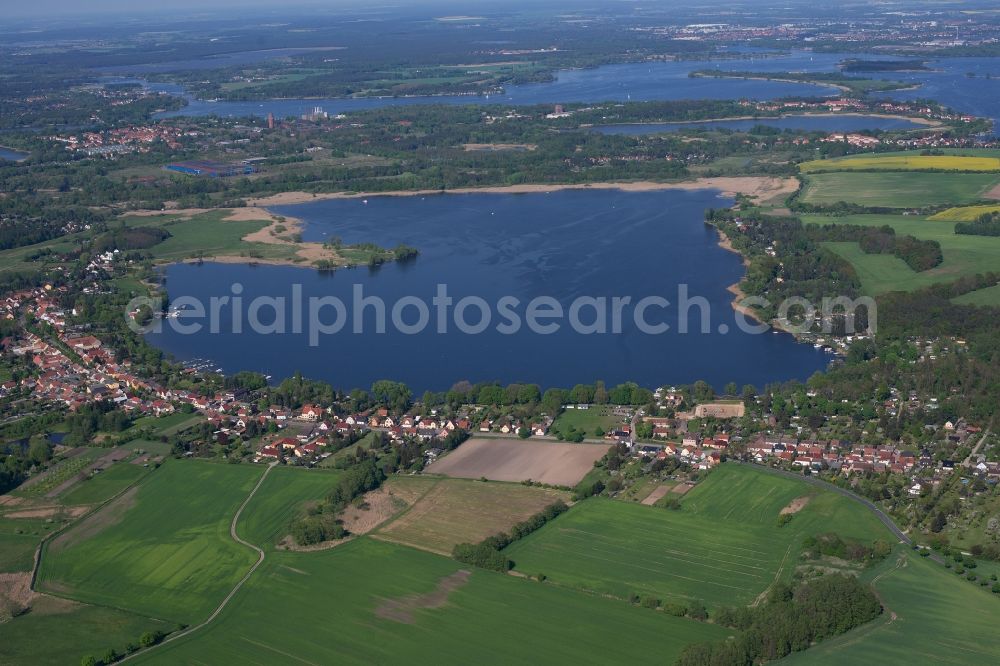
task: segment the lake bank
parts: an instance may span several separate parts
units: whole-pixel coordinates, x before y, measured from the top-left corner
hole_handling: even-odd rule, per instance
[[[458,188],[446,190],[407,190],[380,192],[341,192],[329,193],[289,192],[248,200],[248,206],[267,207],[300,204],[318,201],[344,199],[362,199],[380,196],[396,197],[486,193],[495,194],[534,194],[573,190],[619,190],[625,192],[650,192],[670,190],[691,190],[714,189],[729,197],[741,194],[763,201],[774,199],[794,193],[798,187],[798,181],[793,178],[782,178],[766,176],[749,176],[745,177],[716,177],[674,182],[639,181],[605,182],[578,184],[526,184],[507,186],[494,186],[478,188]]]

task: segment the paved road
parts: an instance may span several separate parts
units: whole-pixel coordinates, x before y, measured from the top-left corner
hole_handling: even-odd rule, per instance
[[[239,537],[236,530],[238,521],[242,512],[252,499],[270,472],[279,463],[275,461],[268,466],[254,487],[235,513],[230,526],[230,535],[235,541],[256,551],[258,555],[258,559],[246,574],[234,587],[206,620],[199,624],[169,636],[156,646],[140,651],[122,659],[119,663],[126,661],[136,656],[145,655],[160,646],[185,637],[210,624],[224,609],[236,594],[262,563],[265,558],[265,552],[256,545],[246,541]]]
[[[966,468],[970,467],[974,458],[978,453],[978,452],[985,442],[990,433],[990,429],[987,429],[979,441],[967,457],[962,463]]]

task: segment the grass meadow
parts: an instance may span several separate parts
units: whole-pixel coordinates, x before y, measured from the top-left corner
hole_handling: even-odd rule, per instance
[[[259,467],[217,464],[192,461],[168,461],[141,484],[47,544],[39,572],[40,589],[76,600],[119,608],[170,621],[191,623],[206,616],[235,584],[257,558],[251,550],[234,542],[229,535],[231,519],[264,470]]]
[[[605,499],[588,500],[575,506],[566,514],[506,549],[517,570],[528,575],[544,574],[557,583],[622,598],[635,594],[653,596],[672,602],[702,600],[709,606],[749,604],[775,581],[789,579],[796,565],[802,540],[806,535],[832,531],[863,540],[890,539],[890,535],[864,507],[829,491],[820,490],[796,480],[769,474],[751,467],[732,464],[717,469],[683,498],[678,511]],[[796,498],[810,496],[810,501],[784,528],[777,525],[778,514]]]
[[[816,666],[847,664],[903,664],[920,663],[976,666],[1000,662],[1000,636],[995,629],[999,600],[987,590],[966,582],[938,564],[902,549],[867,574],[888,611],[874,622],[785,659],[789,666],[805,665]]]
[[[685,643],[725,638],[727,630],[569,589],[482,570],[472,571],[467,580],[441,588],[443,582],[455,579],[463,564],[431,554],[363,537],[330,550],[309,553],[277,552],[269,555],[264,565],[211,626],[188,637],[168,644],[136,659],[137,663],[170,664],[186,663],[297,664],[429,664],[456,663],[503,664],[521,663],[576,664],[594,662],[595,655],[612,653],[619,663],[672,663]],[[394,606],[394,618],[384,611]]]
[[[614,415],[612,406],[604,405],[593,405],[588,409],[584,410],[574,409],[568,409],[559,414],[551,428],[553,436],[559,432],[568,433],[571,429],[585,432],[586,438],[599,438],[598,431],[605,433],[623,423],[622,417]]]

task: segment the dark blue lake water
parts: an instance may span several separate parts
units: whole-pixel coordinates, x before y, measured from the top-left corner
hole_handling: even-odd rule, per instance
[[[737,282],[744,271],[739,256],[719,248],[717,233],[703,222],[705,208],[731,204],[712,190],[627,193],[615,190],[568,190],[543,194],[464,194],[336,200],[276,208],[276,212],[305,220],[305,238],[319,241],[336,235],[346,243],[377,241],[382,245],[409,244],[422,252],[413,262],[323,274],[307,268],[221,264],[173,265],[165,270],[170,297],[195,296],[202,300],[232,294],[232,283],[240,282],[245,305],[256,296],[292,296],[293,284],[301,284],[303,298],[333,296],[345,302],[349,321],[340,333],[320,338],[318,347],[309,346],[308,325],[301,334],[209,333],[182,335],[167,327],[149,340],[181,359],[208,359],[228,373],[249,368],[279,378],[301,371],[342,388],[365,387],[383,377],[404,381],[417,391],[446,389],[461,379],[535,382],[545,386],[567,386],[599,379],[614,383],[632,379],[646,386],[707,380],[720,387],[728,381],[761,385],[773,381],[807,377],[826,366],[831,357],[784,334],[750,334],[738,330],[727,285]],[[632,307],[623,308],[622,333],[577,333],[565,317],[558,331],[548,334],[533,333],[526,325],[511,335],[497,329],[505,319],[496,305],[506,295],[521,303],[511,308],[526,323],[528,301],[550,295],[566,310],[577,297],[607,298],[618,297],[630,297],[633,305],[648,295],[665,297],[672,306],[648,308],[644,319],[651,324],[668,323],[669,332],[645,334],[636,326]],[[446,334],[436,332],[437,311],[431,301],[441,283],[455,302],[472,295],[486,300],[493,320],[484,333],[470,335],[456,330],[453,314],[448,314]],[[426,331],[408,336],[391,326],[391,306],[405,296],[416,296],[429,305],[431,323]],[[356,286],[385,300],[390,311],[386,334],[374,332],[376,313],[370,307],[361,318],[365,334],[353,334],[352,294]],[[682,316],[677,305],[681,284],[687,284],[689,297],[702,296],[708,309],[708,333],[700,334],[702,309],[694,305]],[[596,319],[594,308],[583,308],[578,319],[587,325]],[[473,325],[481,320],[480,310],[471,306],[463,319]],[[416,308],[403,311],[405,324],[417,323]],[[287,304],[286,329],[291,331],[292,306]],[[681,320],[688,322],[690,333],[680,334]],[[333,309],[324,312],[324,321],[334,321]]]
[[[757,126],[771,127],[776,129],[809,130],[832,132],[848,132],[864,130],[895,130],[920,128],[920,124],[901,118],[891,118],[883,116],[857,115],[820,116],[796,115],[777,118],[766,118],[710,121],[702,122],[652,123],[623,124],[596,126],[592,129],[603,134],[622,135],[641,135],[667,133],[683,130],[700,129],[704,130],[723,129],[745,132]]]
[[[15,161],[20,161],[25,159],[30,155],[27,153],[12,150],[4,147],[0,147],[0,160]]]

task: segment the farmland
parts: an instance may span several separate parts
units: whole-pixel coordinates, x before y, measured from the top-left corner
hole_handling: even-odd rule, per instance
[[[123,490],[146,474],[150,470],[141,465],[126,461],[114,463],[100,472],[87,477],[69,490],[59,498],[61,502],[68,505],[82,505],[97,504],[110,498]]]
[[[42,519],[4,518],[0,518],[0,573],[28,571],[32,568],[34,552],[39,542],[49,533],[55,530],[59,525],[46,522]]]
[[[827,160],[817,160],[803,163],[798,166],[803,173],[812,173],[825,171],[876,170],[899,171],[928,170],[943,171],[1000,171],[1000,160],[996,157],[973,155],[964,156],[956,155],[921,155],[913,153],[890,155],[859,155]]]
[[[204,617],[247,570],[256,557],[250,550],[233,542],[228,532],[232,517],[261,474],[261,469],[247,466],[168,461],[139,485],[47,544],[39,573],[40,589],[85,602],[116,607],[151,616],[186,623]]]
[[[174,627],[169,623],[110,608],[91,606],[53,597],[44,596],[32,602],[32,611],[0,626],[0,662],[7,666],[29,666],[78,664],[83,656],[88,654],[103,655],[109,647],[122,654],[129,643],[137,644],[141,635],[148,631],[171,632]]]
[[[671,663],[686,642],[723,639],[727,632],[720,628],[549,585],[479,570],[461,575],[462,565],[445,558],[363,537],[337,548],[313,553],[275,552],[213,624],[191,636],[163,646],[135,660],[139,663],[352,664],[391,663],[423,664],[466,663],[474,653],[476,663],[586,663],[614,644],[616,662],[635,663]],[[284,621],[294,617],[294,630]]]
[[[857,271],[866,292],[875,295],[895,290],[908,291],[939,283],[953,281],[961,277],[997,270],[1000,265],[1000,238],[954,234],[954,222],[937,221],[921,216],[873,215],[851,215],[838,217],[817,215],[803,215],[803,222],[814,224],[846,224],[878,227],[886,225],[893,227],[898,235],[910,235],[923,240],[934,240],[940,244],[944,259],[941,265],[926,271],[915,272],[900,259],[892,255],[864,254],[857,243],[825,243],[827,247],[851,263]]]
[[[507,531],[516,523],[526,519],[558,500],[569,501],[568,492],[509,483],[472,481],[457,479],[443,479],[427,489],[416,503],[395,520],[378,530],[377,537],[449,556],[453,546],[463,542],[476,542],[502,531]]]
[[[243,538],[265,549],[272,546],[287,534],[286,529],[293,518],[302,512],[307,504],[324,498],[336,483],[341,473],[322,469],[309,469],[290,467],[278,467],[272,470],[242,514],[237,527],[238,534]]]
[[[720,468],[684,497],[679,512],[609,500],[589,500],[572,508],[567,514],[508,548],[506,552],[514,561],[516,569],[528,575],[542,573],[558,583],[624,598],[633,594],[653,595],[671,602],[703,601],[709,606],[750,602],[775,580],[790,578],[803,536],[828,531],[861,539],[888,538],[888,534],[864,508],[834,494],[807,487],[795,480],[770,475],[749,467],[730,465]],[[777,516],[792,500],[807,494],[813,497],[786,527],[777,527]]]
[[[552,485],[572,486],[579,482],[592,467],[593,463],[607,453],[610,445],[558,443],[505,439],[473,438],[428,467],[426,472],[461,478],[486,478],[491,480],[516,482],[529,480]]]
[[[994,628],[998,602],[990,592],[955,578],[955,574],[934,563],[904,550],[865,575],[875,580],[875,588],[889,611],[879,620],[786,660],[790,664],[822,665],[827,664],[864,663],[897,664],[912,663],[916,653],[922,663],[947,664],[983,664],[1000,662],[1000,641]]]
[[[803,203],[818,205],[831,205],[843,202],[865,206],[907,209],[931,206],[955,206],[981,201],[1000,180],[1000,175],[991,173],[978,173],[864,172],[839,171],[809,174],[805,176],[805,186],[800,198]]]

